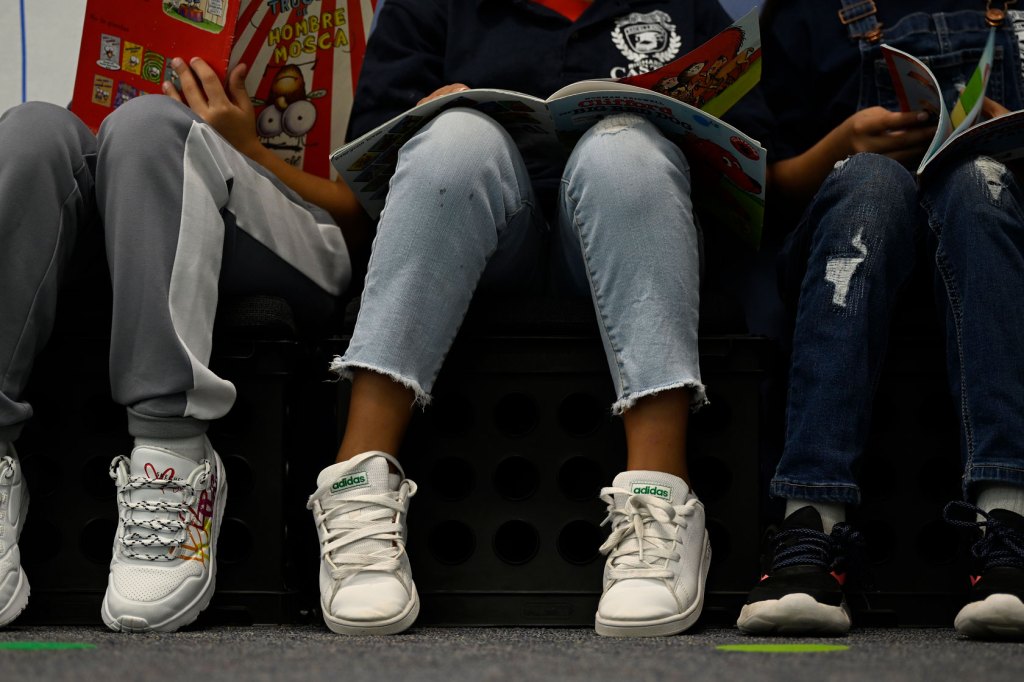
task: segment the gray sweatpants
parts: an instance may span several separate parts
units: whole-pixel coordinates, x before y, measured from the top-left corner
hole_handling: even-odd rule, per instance
[[[0,441],[15,440],[32,408],[20,399],[35,359],[53,329],[58,293],[79,239],[103,239],[113,289],[110,370],[113,399],[128,407],[129,429],[133,436],[182,437],[203,433],[209,421],[225,415],[234,402],[235,388],[208,368],[214,319],[220,292],[278,294],[288,299],[300,320],[328,315],[351,278],[351,262],[340,230],[325,211],[301,199],[267,171],[242,155],[185,107],[164,96],[142,96],[113,111],[95,137],[72,113],[52,105],[29,102],[0,116]]]

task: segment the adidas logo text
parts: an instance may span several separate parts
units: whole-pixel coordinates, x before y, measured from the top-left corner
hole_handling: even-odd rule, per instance
[[[636,495],[644,494],[651,495],[664,499],[671,499],[671,487],[664,487],[653,484],[641,483],[637,483],[632,485],[632,493]]]
[[[331,494],[342,492],[349,489],[368,485],[368,478],[366,472],[357,472],[344,476],[333,483],[331,487]]]

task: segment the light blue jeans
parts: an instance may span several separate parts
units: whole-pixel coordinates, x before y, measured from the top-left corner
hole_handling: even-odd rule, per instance
[[[373,247],[356,326],[347,352],[333,367],[346,376],[356,367],[382,373],[414,390],[418,403],[427,404],[435,380],[477,288],[507,292],[546,289],[552,293],[589,293],[593,300],[617,398],[611,410],[620,414],[642,397],[675,388],[690,388],[694,407],[707,401],[699,373],[697,338],[701,243],[690,200],[689,166],[681,151],[646,120],[633,115],[609,117],[583,134],[562,172],[555,235],[550,235],[522,156],[508,133],[489,117],[469,109],[452,109],[440,115],[402,147]],[[555,273],[545,284],[549,246]]]

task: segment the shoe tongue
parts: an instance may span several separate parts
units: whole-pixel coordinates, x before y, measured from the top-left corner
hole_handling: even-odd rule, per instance
[[[989,512],[991,517],[1000,523],[1006,525],[1020,534],[1024,535],[1024,517],[1016,513],[1003,509],[994,509]]]
[[[167,480],[176,479],[186,479],[197,466],[196,462],[165,449],[145,446],[136,448],[131,452],[130,469],[132,474],[138,476],[145,476],[149,478],[161,478]]]
[[[198,465],[195,461],[162,448],[139,446],[132,451],[130,459],[130,471],[131,475],[155,479],[171,480],[175,479],[182,480],[187,479]],[[183,501],[181,488],[142,488],[131,490],[127,497],[133,502],[148,502],[161,501],[173,505],[180,505]],[[134,520],[171,519],[178,518],[178,513],[170,511],[153,512],[140,510],[131,511],[131,516]],[[142,536],[154,534],[169,543],[176,540],[175,533],[137,528],[133,529]],[[163,553],[160,549],[154,548],[153,553]]]
[[[673,505],[680,505],[686,500],[690,493],[689,487],[681,478],[667,473],[654,471],[627,471],[618,474],[613,481],[613,487],[629,490],[632,495],[648,496],[663,500]],[[616,494],[616,502],[620,504],[624,503],[623,494]]]
[[[327,499],[344,499],[354,495],[387,493],[397,489],[400,477],[389,475],[388,461],[382,456],[371,456],[364,459],[351,460],[332,465],[322,470],[317,479],[318,488],[329,484]]]
[[[812,506],[808,505],[796,510],[787,517],[781,525],[780,530],[807,529],[823,532],[823,525],[821,517],[818,511]]]

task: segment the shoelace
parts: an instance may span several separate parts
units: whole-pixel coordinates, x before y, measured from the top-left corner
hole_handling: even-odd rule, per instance
[[[806,528],[796,528],[780,530],[771,539],[773,556],[773,560],[769,573],[792,566],[809,565],[831,570],[839,563],[844,563],[852,549],[858,548],[863,545],[863,537],[847,523],[836,523],[831,534]]]
[[[0,457],[0,479],[6,479],[13,478],[15,474],[16,466],[14,459],[10,456]]]
[[[152,561],[173,561],[187,536],[190,507],[196,503],[198,491],[205,490],[210,480],[211,464],[206,459],[185,479],[176,478],[166,479],[130,474],[130,463],[128,457],[120,456],[113,460],[109,472],[117,487],[118,512],[121,522],[121,531],[115,539],[115,544],[120,544],[122,553],[128,558]],[[159,490],[174,494],[166,499],[131,501],[128,496],[134,490]],[[138,519],[133,516],[135,512],[166,514],[169,518]],[[162,537],[157,533],[171,534],[172,538]],[[139,551],[135,548],[145,548],[151,551]]]
[[[985,529],[979,540],[972,545],[971,553],[981,563],[983,570],[999,567],[1024,568],[1024,537],[1021,533],[974,505],[963,501],[955,501],[947,504],[943,513],[944,520],[955,527]],[[952,516],[953,509],[967,510],[975,519],[980,515],[984,520],[963,521]]]
[[[601,490],[601,499],[608,504],[608,514],[601,525],[610,524],[612,529],[609,537],[599,550],[602,554],[610,555],[611,563],[608,577],[613,580],[633,578],[672,578],[673,574],[666,568],[669,560],[677,560],[681,557],[668,549],[676,538],[676,527],[686,528],[686,517],[691,516],[696,508],[697,500],[692,498],[682,505],[673,505],[666,501],[646,495],[634,495],[627,489],[607,487]],[[616,506],[615,494],[626,495],[623,507]]]
[[[405,551],[402,518],[408,513],[409,501],[416,493],[417,487],[413,481],[404,480],[396,493],[354,495],[324,504],[315,496],[307,506],[313,511],[321,542],[321,554],[331,567],[332,580],[340,581],[351,575],[365,571],[394,572],[400,565],[400,557]],[[364,540],[386,541],[388,547],[369,553],[344,552],[345,548]],[[363,510],[363,514],[353,514]]]

